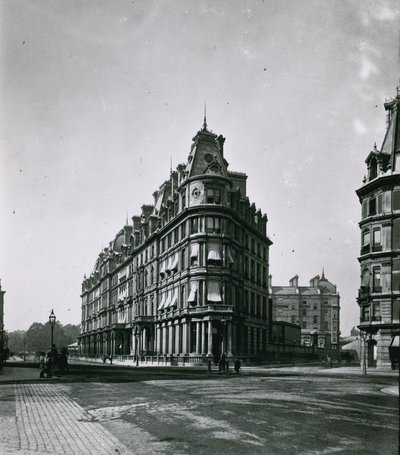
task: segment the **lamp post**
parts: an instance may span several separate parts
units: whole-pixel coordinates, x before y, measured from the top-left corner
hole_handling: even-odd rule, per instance
[[[361,333],[360,334],[363,340],[363,357],[362,374],[365,375],[367,374],[367,343],[368,333],[365,331],[361,331]]]
[[[136,325],[134,330],[135,340],[135,346],[136,362],[136,366],[139,366],[139,352],[138,354],[139,348],[139,331],[137,326]]]
[[[49,318],[49,321],[51,329],[51,349],[53,348],[54,340],[54,326],[56,321],[56,317],[52,308]]]

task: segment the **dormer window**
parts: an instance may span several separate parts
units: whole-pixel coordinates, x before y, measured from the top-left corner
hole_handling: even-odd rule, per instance
[[[376,178],[377,176],[377,160],[374,158],[372,158],[370,164],[369,175],[369,179],[371,180]]]
[[[221,191],[220,189],[212,188],[207,188],[207,192],[206,193],[207,197],[206,199],[207,203],[212,204],[221,204]]]

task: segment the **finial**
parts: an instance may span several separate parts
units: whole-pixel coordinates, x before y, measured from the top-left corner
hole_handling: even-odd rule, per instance
[[[326,278],[324,276],[324,266],[322,269],[322,279]]]
[[[377,151],[377,145],[375,141],[374,144],[374,151]]]
[[[126,224],[124,225],[128,226],[128,210],[126,213]]]
[[[203,128],[202,128],[205,132],[207,129],[206,114],[206,102],[204,105],[204,117]]]

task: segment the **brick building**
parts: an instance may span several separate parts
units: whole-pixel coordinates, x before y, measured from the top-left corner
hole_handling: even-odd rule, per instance
[[[224,138],[209,131],[205,119],[203,127],[195,136],[186,164],[179,165],[153,195],[154,204],[143,205],[140,216],[132,216],[132,223],[124,226],[107,248],[100,252],[92,273],[82,282],[82,326],[79,341],[81,354],[87,356],[116,355],[164,355],[202,357],[218,357],[223,351],[228,355],[257,355],[266,349],[268,337],[268,262],[270,241],[267,236],[267,216],[251,204],[246,194],[246,174],[229,171],[224,154]]]
[[[272,302],[272,317],[273,321],[285,321],[289,323],[301,325],[301,344],[308,346],[316,345],[319,347],[339,350],[340,322],[340,297],[335,285],[330,282],[325,276],[323,271],[322,278],[318,275],[310,280],[309,286],[299,286],[299,279],[298,274],[289,281],[289,286],[271,286],[270,295]]]
[[[387,130],[380,150],[375,146],[366,159],[367,175],[357,193],[362,209],[360,225],[361,232],[360,271],[360,287],[357,301],[360,309],[360,323],[358,327],[364,340],[362,346],[361,361],[369,366],[387,368],[391,366],[390,351],[399,351],[400,319],[400,117],[400,93],[398,89],[397,96],[384,104],[387,114]]]

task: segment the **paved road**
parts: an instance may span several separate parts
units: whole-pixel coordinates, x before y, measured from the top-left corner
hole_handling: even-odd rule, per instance
[[[0,454],[162,454],[217,454],[228,452],[232,454],[313,455],[339,454],[388,455],[398,453],[399,433],[399,398],[395,394],[399,379],[392,375],[363,377],[346,370],[331,372],[325,370],[290,368],[232,377],[212,376],[197,372],[171,370],[167,372],[116,368],[96,369],[81,367],[68,377],[33,383],[26,382],[29,374],[36,378],[37,370],[14,369],[8,376],[17,377],[20,370],[23,380],[16,383],[0,383]]]

